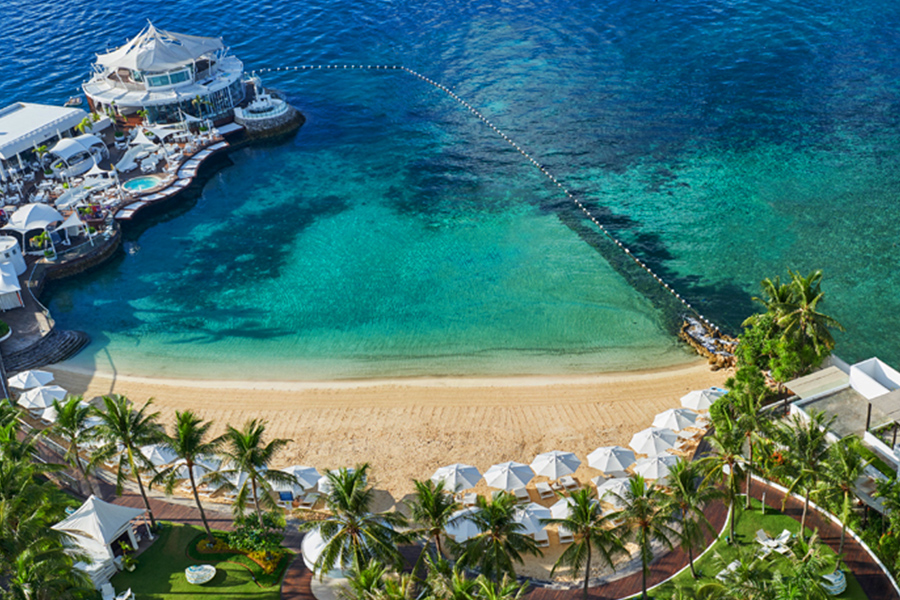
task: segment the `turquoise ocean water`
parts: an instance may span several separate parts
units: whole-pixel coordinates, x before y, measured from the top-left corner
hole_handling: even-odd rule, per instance
[[[121,43],[151,17],[159,28],[222,36],[249,69],[313,63],[403,64],[453,88],[550,169],[614,231],[709,318],[731,330],[750,312],[759,279],[794,268],[825,270],[829,310],[849,329],[839,337],[839,354],[852,361],[875,354],[900,365],[900,350],[890,337],[900,326],[898,225],[900,88],[900,6],[884,0],[857,3],[776,1],[446,2],[208,2],[145,2],[124,12],[79,0],[60,3],[12,1],[2,5],[0,99],[63,102],[85,77],[94,53]],[[218,163],[177,208],[127,232],[127,252],[97,271],[51,287],[48,302],[59,326],[87,330],[95,342],[73,362],[127,374],[253,379],[469,374],[579,373],[675,364],[692,358],[670,335],[676,310],[583,221],[535,168],[449,97],[401,72],[340,71],[266,74],[264,83],[284,92],[309,118],[296,138],[240,149]]]

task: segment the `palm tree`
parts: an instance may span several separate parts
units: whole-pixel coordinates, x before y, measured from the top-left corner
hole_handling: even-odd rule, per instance
[[[613,493],[622,509],[612,514],[612,518],[622,519],[624,528],[630,531],[638,546],[642,564],[642,598],[647,599],[647,577],[649,570],[649,563],[654,559],[651,545],[654,540],[661,542],[671,549],[673,545],[671,539],[676,533],[669,525],[671,514],[664,493],[660,488],[647,486],[643,476],[633,475],[630,479],[628,488],[621,494]]]
[[[818,304],[824,299],[824,294],[821,290],[822,270],[817,270],[804,277],[798,272],[789,271],[792,279],[790,284],[791,292],[791,299],[783,308],[782,314],[778,319],[778,324],[787,336],[792,333],[807,341],[811,342],[816,352],[820,354],[822,348],[829,350],[833,350],[835,342],[828,328],[835,328],[844,332],[844,327],[835,319],[818,311]]]
[[[780,277],[776,275],[775,279],[769,278],[764,279],[760,284],[763,292],[763,298],[753,297],[753,300],[763,305],[766,309],[766,313],[752,315],[745,320],[742,325],[744,327],[749,327],[755,324],[763,314],[773,315],[777,318],[783,315],[785,307],[789,305],[792,295],[791,285],[782,283]]]
[[[840,506],[839,516],[842,525],[838,556],[842,558],[846,527],[849,521],[853,503],[855,482],[863,475],[865,467],[872,461],[864,461],[850,442],[858,441],[858,437],[843,440],[830,446],[821,473],[821,484],[817,492],[828,504]]]
[[[93,130],[94,123],[91,118],[86,116],[74,128],[83,134],[88,130]]]
[[[745,470],[746,501],[745,508],[749,509],[751,505],[751,490],[754,455],[754,444],[764,426],[764,422],[758,413],[765,397],[765,393],[759,396],[740,390],[733,390],[728,394],[729,405],[734,413],[733,424],[743,435],[748,448],[748,455]]]
[[[433,559],[426,558],[427,564],[426,589],[422,596],[422,600],[474,600],[479,592],[477,580],[467,577],[463,569],[458,565],[451,566],[449,562],[440,556]]]
[[[721,497],[722,493],[703,478],[699,464],[686,460],[679,460],[670,470],[667,480],[669,491],[668,500],[671,504],[672,515],[676,516],[681,525],[681,530],[677,534],[681,546],[688,554],[691,574],[695,580],[698,576],[694,566],[693,550],[701,546],[705,541],[704,530],[715,536],[715,530],[703,510],[712,502]]]
[[[570,506],[568,517],[547,519],[542,522],[561,527],[572,533],[576,540],[562,553],[551,571],[551,577],[560,566],[566,566],[576,572],[584,567],[583,597],[587,599],[589,582],[592,565],[592,553],[595,549],[607,564],[614,568],[613,558],[616,554],[625,552],[621,531],[613,526],[609,515],[604,516],[603,510],[590,489],[582,488],[568,495]]]
[[[452,519],[452,515],[459,507],[452,494],[447,493],[444,489],[444,481],[439,482],[436,486],[431,480],[423,481],[413,480],[416,490],[414,498],[407,503],[411,516],[411,521],[421,527],[411,532],[417,536],[425,538],[425,544],[413,571],[414,575],[418,573],[421,562],[427,551],[429,542],[434,541],[437,556],[443,556],[441,540],[444,529]]]
[[[495,582],[482,575],[476,579],[478,587],[477,597],[481,600],[520,600],[526,593],[529,587],[527,583],[520,583],[506,575],[500,582]]]
[[[727,569],[727,572],[713,580],[700,586],[698,590],[698,597],[713,600],[768,600],[772,597],[769,592],[770,584],[772,576],[768,564],[761,559],[754,548],[737,547],[737,556],[734,560],[735,566]],[[714,568],[720,571],[726,569],[726,564],[731,562],[716,551],[712,561]]]
[[[787,461],[792,467],[793,475],[792,481],[785,496],[785,501],[798,487],[804,490],[804,503],[799,537],[803,540],[810,497],[820,478],[820,469],[828,451],[827,432],[835,420],[834,416],[826,420],[824,412],[810,411],[808,420],[796,413],[780,424],[775,433],[778,440],[785,448]]]
[[[316,565],[321,574],[327,573],[336,567],[351,568],[358,573],[373,560],[400,569],[403,559],[396,545],[407,538],[395,530],[407,521],[399,512],[372,513],[373,488],[367,485],[369,464],[365,463],[352,470],[344,468],[326,473],[326,477],[332,488],[326,499],[328,513],[322,520],[305,522],[300,525],[300,531],[310,531],[317,528],[326,543]]]
[[[165,481],[166,487],[166,494],[171,494],[181,469],[187,470],[192,492],[210,543],[214,541],[197,489],[197,484],[195,479],[194,468],[207,469],[202,462],[203,457],[212,457],[219,449],[222,443],[222,437],[207,441],[206,436],[213,422],[204,422],[191,411],[176,411],[176,420],[174,434],[166,444],[181,460],[167,466],[150,482],[151,486]]]
[[[243,514],[248,500],[248,482],[260,528],[264,527],[262,505],[273,510],[277,508],[277,503],[273,498],[272,483],[295,485],[297,479],[290,474],[268,468],[269,464],[280,450],[293,440],[277,438],[264,445],[263,440],[266,426],[265,422],[254,419],[245,423],[241,431],[229,425],[221,439],[226,444],[226,448],[222,453],[225,467],[216,472],[209,474],[208,480],[219,485],[227,490],[238,490],[232,507],[236,514]],[[246,477],[246,481],[241,481],[241,477]]]
[[[70,396],[63,405],[54,399],[54,407],[57,412],[57,419],[52,427],[52,431],[61,437],[67,446],[64,458],[71,466],[79,472],[87,487],[89,495],[94,495],[94,490],[89,478],[89,469],[90,463],[81,460],[80,454],[85,443],[93,439],[93,434],[86,424],[91,412],[91,407],[84,403],[82,396]]]
[[[93,590],[92,583],[84,571],[73,568],[74,563],[85,558],[81,554],[73,553],[56,540],[43,539],[30,545],[19,554],[12,565],[12,575],[7,583],[7,597],[14,600],[74,600],[88,597]]]
[[[94,453],[90,463],[90,470],[105,461],[117,459],[118,465],[116,475],[116,493],[121,495],[126,477],[129,472],[138,483],[139,490],[151,522],[151,528],[156,529],[155,519],[140,476],[141,471],[154,471],[154,466],[139,450],[142,446],[163,442],[167,439],[163,427],[158,422],[159,412],[147,413],[153,401],[149,398],[139,410],[133,409],[125,395],[102,396],[105,410],[91,409],[100,418],[100,422],[94,429],[94,436],[105,444]]]
[[[739,485],[743,461],[741,453],[744,438],[740,431],[728,420],[726,415],[726,419],[716,425],[715,434],[705,438],[713,450],[712,454],[697,461],[706,472],[705,481],[717,481],[722,484],[725,496],[729,503],[730,543],[736,543],[735,534],[736,506],[740,490]]]
[[[541,553],[534,539],[523,533],[524,526],[513,519],[517,500],[512,494],[501,492],[490,501],[478,496],[476,510],[468,517],[480,532],[462,543],[458,564],[464,568],[477,567],[485,577],[496,580],[505,575],[515,578],[514,563],[523,563],[522,554],[529,554],[537,556]]]

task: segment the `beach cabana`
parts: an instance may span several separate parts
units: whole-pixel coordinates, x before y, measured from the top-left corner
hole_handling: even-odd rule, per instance
[[[10,387],[25,390],[46,385],[52,382],[54,378],[53,374],[49,372],[38,370],[26,370],[15,375],[8,380]]]
[[[641,475],[646,479],[656,480],[657,484],[664,484],[671,468],[678,462],[678,457],[664,452],[657,455],[639,460],[634,467],[634,472]]]
[[[634,452],[630,449],[619,446],[608,446],[598,448],[588,455],[588,463],[590,467],[603,471],[606,475],[616,477],[627,477],[626,469],[635,463],[636,458]]]
[[[536,475],[545,476],[552,480],[556,480],[563,476],[573,474],[582,463],[573,452],[551,451],[537,455],[531,465],[532,469]]]
[[[59,386],[43,386],[29,390],[20,395],[18,399],[17,404],[29,410],[43,410],[52,405],[54,400],[62,402],[68,393],[66,390]]]
[[[681,403],[683,407],[698,411],[707,411],[716,400],[728,392],[717,388],[708,388],[703,390],[696,390],[689,393],[681,398]]]
[[[662,412],[656,415],[651,426],[661,428],[669,428],[676,431],[689,427],[696,426],[699,415],[696,411],[685,408],[674,408]]]
[[[137,548],[139,542],[131,522],[145,514],[145,509],[133,508],[107,503],[92,495],[77,510],[64,520],[52,526],[52,529],[63,532],[69,535],[66,543],[73,546],[91,558],[92,563],[77,563],[75,567],[88,573],[97,589],[114,575],[116,571],[113,561],[115,556],[114,549],[119,541],[125,541],[133,548]]]
[[[65,217],[55,209],[45,204],[28,204],[17,209],[11,216],[7,225],[1,229],[14,232],[20,235],[22,239],[22,247],[26,249],[26,254],[32,254],[43,255],[43,249],[27,250],[28,233],[35,231],[46,231],[51,225],[64,221]]]
[[[4,311],[24,307],[24,303],[21,292],[21,286],[16,275],[14,265],[10,262],[0,263],[0,308]]]
[[[629,444],[637,453],[654,456],[669,449],[673,448],[679,439],[676,433],[670,429],[664,428],[651,427],[634,434]]]
[[[485,481],[489,486],[507,491],[510,491],[525,487],[530,480],[534,477],[534,473],[530,466],[520,463],[510,461],[493,465],[485,472],[484,477]]]
[[[430,480],[436,484],[443,482],[445,490],[452,493],[470,489],[476,485],[481,480],[482,476],[476,467],[459,463],[453,464],[438,468],[432,476]]]

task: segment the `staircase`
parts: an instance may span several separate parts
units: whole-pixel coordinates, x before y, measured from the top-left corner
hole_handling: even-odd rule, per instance
[[[25,370],[37,368],[65,360],[75,355],[91,341],[86,333],[79,331],[54,329],[36,343],[22,350],[3,356],[3,361],[7,374],[11,375]]]

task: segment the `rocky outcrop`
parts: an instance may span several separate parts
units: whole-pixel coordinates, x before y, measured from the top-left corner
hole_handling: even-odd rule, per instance
[[[680,331],[679,336],[702,356],[707,358],[712,370],[733,367],[736,361],[734,354],[738,340],[705,323],[691,317],[686,317]]]

